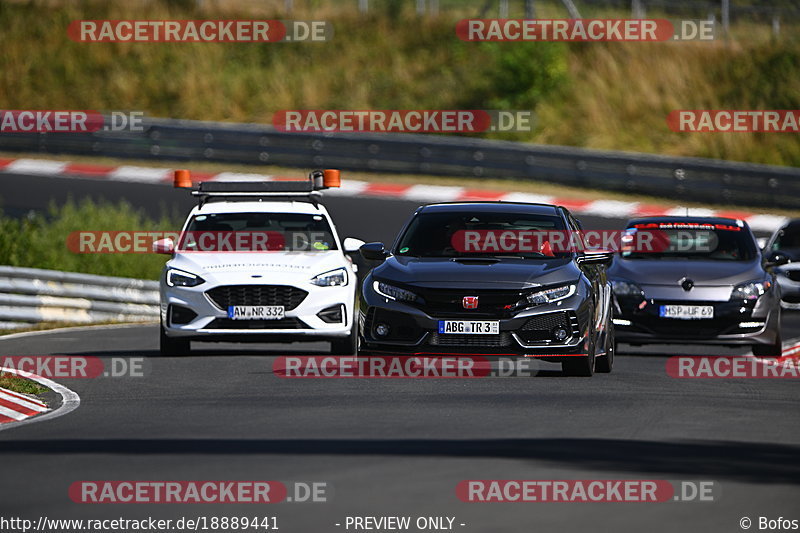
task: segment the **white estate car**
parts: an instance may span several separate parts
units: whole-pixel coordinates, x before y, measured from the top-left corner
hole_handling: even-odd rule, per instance
[[[154,252],[173,254],[160,278],[161,353],[165,355],[184,354],[190,352],[190,341],[227,342],[267,342],[330,341],[332,354],[355,354],[357,334],[354,313],[356,278],[354,265],[345,253],[357,251],[364,241],[348,238],[341,242],[327,210],[319,202],[319,189],[327,188],[329,173],[334,173],[334,186],[338,186],[338,171],[325,171],[323,184],[323,171],[314,171],[306,182],[205,182],[194,193],[201,201],[189,214],[178,240],[163,239],[153,244]]]

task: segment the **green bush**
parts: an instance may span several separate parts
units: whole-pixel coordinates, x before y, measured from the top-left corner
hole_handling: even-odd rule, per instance
[[[69,201],[61,206],[51,205],[46,213],[33,213],[27,217],[18,219],[0,215],[0,264],[14,266],[29,267],[147,279],[157,279],[165,262],[165,256],[153,254],[130,254],[108,253],[101,254],[75,253],[68,249],[67,240],[72,232],[83,231],[178,231],[180,223],[165,216],[158,220],[149,219],[126,202],[115,204],[98,204],[87,200],[79,203]]]

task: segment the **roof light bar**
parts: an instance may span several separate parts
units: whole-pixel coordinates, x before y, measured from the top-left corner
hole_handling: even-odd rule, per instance
[[[215,197],[234,198],[240,199],[245,198],[305,197],[316,204],[321,199],[321,191],[329,188],[341,186],[341,180],[340,171],[336,169],[313,170],[306,180],[274,181],[213,181],[201,182],[196,190],[192,190],[192,195],[199,197],[200,207],[208,200]],[[174,170],[174,187],[179,188],[192,188],[192,183],[190,174],[188,170]]]

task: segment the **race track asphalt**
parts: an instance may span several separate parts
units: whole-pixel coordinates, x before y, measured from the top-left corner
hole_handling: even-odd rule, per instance
[[[676,346],[629,349],[617,359],[613,374],[582,378],[562,378],[557,365],[543,363],[534,377],[463,379],[283,379],[272,372],[275,357],[288,354],[325,354],[327,344],[258,345],[198,344],[190,357],[158,357],[158,326],[144,325],[54,332],[0,339],[0,355],[78,355],[143,360],[144,376],[59,380],[81,396],[81,407],[65,416],[0,432],[0,516],[67,518],[123,518],[199,516],[277,516],[280,530],[307,532],[345,531],[345,516],[455,516],[455,530],[468,532],[577,531],[740,531],[739,520],[747,515],[757,524],[758,517],[800,519],[797,503],[800,492],[800,418],[797,407],[797,379],[674,379],[664,371],[668,355],[735,353],[722,349]],[[80,480],[216,480],[326,481],[329,497],[327,503],[282,503],[271,505],[76,504],[68,496],[69,485]],[[462,503],[455,495],[456,484],[469,479],[655,479],[716,482],[714,502],[616,503]],[[163,186],[3,176],[3,209],[18,213],[45,206],[49,197],[100,195],[152,209],[172,190]],[[415,206],[411,201],[340,199],[326,201],[344,236],[388,241]],[[784,340],[800,336],[800,314],[784,314]],[[608,229],[621,227],[621,219],[582,217],[586,227]],[[183,212],[193,203],[180,198],[179,210]]]

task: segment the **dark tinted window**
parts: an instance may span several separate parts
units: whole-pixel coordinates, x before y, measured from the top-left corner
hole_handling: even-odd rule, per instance
[[[800,225],[791,225],[783,229],[774,242],[772,246],[772,250],[800,249]]]
[[[684,259],[732,261],[749,261],[757,256],[757,247],[751,233],[744,228],[736,225],[720,224],[690,223],[679,221],[637,224],[626,229],[633,234],[638,231],[653,233],[656,242],[663,238],[666,243],[653,251],[622,251],[621,256],[627,259],[656,260],[661,259]]]
[[[513,255],[523,257],[541,257],[545,255],[536,251],[522,252],[506,252],[488,253],[484,251],[473,253],[458,250],[458,244],[454,245],[458,234],[465,231],[486,232],[528,232],[562,230],[566,229],[561,218],[556,216],[529,214],[495,212],[491,213],[451,212],[427,213],[423,212],[415,217],[401,238],[394,254],[400,256],[435,257],[452,257]],[[567,254],[557,253],[548,256],[561,257]]]

